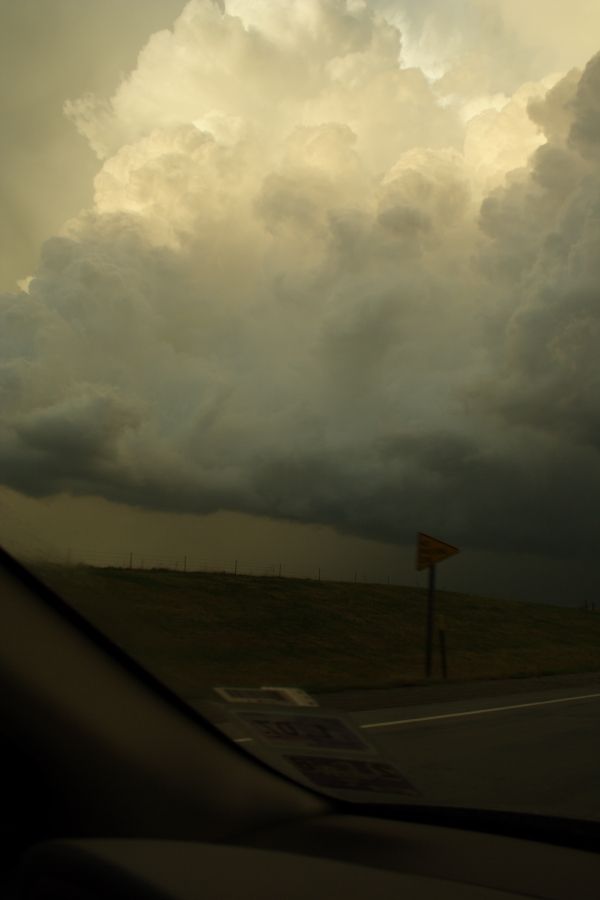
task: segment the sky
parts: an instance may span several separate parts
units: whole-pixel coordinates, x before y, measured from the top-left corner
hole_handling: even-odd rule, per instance
[[[225,0],[102,2],[0,0],[0,77],[3,117],[0,169],[0,499],[7,543],[19,533],[23,547],[54,547],[74,560],[99,554],[184,555],[263,561],[291,569],[412,580],[415,532],[430,532],[461,547],[462,553],[444,565],[446,587],[574,604],[600,588],[595,570],[600,482],[599,256],[600,213],[600,10],[596,3],[497,0]]]

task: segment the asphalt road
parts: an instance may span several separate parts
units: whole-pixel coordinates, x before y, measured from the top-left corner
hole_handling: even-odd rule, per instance
[[[423,684],[407,687],[350,691],[318,696],[320,713],[340,713],[353,722],[360,734],[403,774],[421,795],[410,801],[435,805],[507,810],[600,821],[600,672],[499,681]],[[285,771],[281,757],[236,719],[231,720],[227,705],[202,702],[198,706],[222,731],[252,754]]]
[[[594,679],[567,687],[425,703],[345,712],[360,728],[363,735],[391,760],[422,794],[422,800],[434,804],[516,810],[579,818],[600,819],[600,687]]]

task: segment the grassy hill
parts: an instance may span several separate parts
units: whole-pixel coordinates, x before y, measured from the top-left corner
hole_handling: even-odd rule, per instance
[[[357,687],[388,687],[422,681],[426,611],[426,592],[415,588],[222,574],[47,566],[37,570],[45,581],[128,652],[185,696],[198,696],[213,685],[298,685],[315,692]],[[450,680],[467,680],[600,670],[600,614],[556,607],[494,600],[440,591],[437,595],[437,609],[445,618]],[[440,677],[437,641],[434,675]]]

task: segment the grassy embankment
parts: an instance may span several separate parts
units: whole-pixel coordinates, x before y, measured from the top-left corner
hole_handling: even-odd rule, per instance
[[[39,573],[53,588],[134,657],[185,696],[199,695],[212,685],[260,686],[265,684],[296,685],[313,691],[363,687],[386,687],[422,681],[426,603],[425,592],[415,588],[217,574],[112,569],[46,567]],[[481,598],[439,591],[436,606],[444,614],[447,635],[449,678],[463,680],[591,671],[600,671],[600,614],[585,611]],[[436,643],[435,676],[439,678],[439,657]]]

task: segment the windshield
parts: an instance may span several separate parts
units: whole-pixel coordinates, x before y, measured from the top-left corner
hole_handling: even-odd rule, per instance
[[[133,0],[83,4],[75,0],[0,0],[0,84],[4,112],[0,193],[0,541],[69,602],[245,749],[311,787],[347,798],[516,810],[600,820],[600,789],[594,788],[600,705],[599,434],[600,47],[596,4],[468,0]]]

